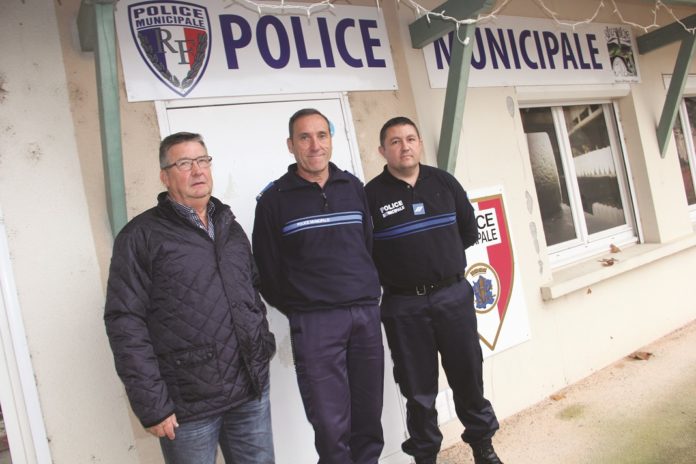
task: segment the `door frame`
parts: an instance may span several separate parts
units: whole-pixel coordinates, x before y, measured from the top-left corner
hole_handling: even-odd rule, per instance
[[[177,108],[233,105],[259,103],[323,100],[331,99],[339,101],[345,125],[346,135],[351,155],[351,162],[350,171],[363,182],[364,177],[352,116],[346,92],[327,92],[325,93],[273,95],[208,98],[155,101],[155,106],[160,133],[162,137],[171,133],[168,123],[167,110]]]
[[[12,461],[19,463],[44,463],[51,462],[50,451],[37,388],[23,321],[12,267],[4,217],[0,207],[0,399]]]

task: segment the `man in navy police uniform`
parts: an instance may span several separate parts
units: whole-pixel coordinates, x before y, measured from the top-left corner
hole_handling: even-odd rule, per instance
[[[383,395],[383,349],[378,302],[380,291],[377,271],[371,258],[372,226],[362,183],[350,173],[340,170],[330,161],[332,150],[330,123],[319,111],[310,108],[297,111],[290,119],[287,145],[296,160],[287,173],[267,187],[258,198],[252,242],[261,277],[261,292],[265,300],[288,316],[298,384],[307,417],[315,432],[315,442],[320,464],[377,464],[383,445],[381,418]]]
[[[491,445],[491,439],[499,425],[490,402],[483,396],[482,355],[478,335],[472,288],[464,277],[466,265],[465,249],[475,243],[478,237],[474,211],[463,188],[454,177],[442,170],[421,164],[422,141],[415,123],[404,117],[396,117],[386,122],[380,132],[380,151],[387,163],[383,172],[367,184],[366,191],[374,225],[374,257],[384,292],[381,304],[382,318],[394,364],[394,377],[407,401],[407,422],[409,437],[402,445],[404,452],[413,456],[418,464],[435,464],[443,436],[438,428],[435,404],[438,391],[439,353],[453,396],[457,416],[466,428],[461,438],[471,446],[476,464],[502,464]]]

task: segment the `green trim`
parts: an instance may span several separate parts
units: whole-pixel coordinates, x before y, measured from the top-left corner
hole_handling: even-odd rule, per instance
[[[458,26],[453,22],[435,16],[429,17],[425,15],[409,25],[409,29],[413,48],[422,48],[453,30],[457,31],[450,50],[450,63],[437,158],[437,162],[439,167],[451,173],[455,171],[463,119],[471,62],[476,24],[462,24]],[[441,13],[460,20],[472,17],[490,9],[495,4],[495,0],[450,0],[431,11]]]
[[[461,133],[469,77],[471,66],[475,25],[460,26],[452,43],[450,54],[450,63],[441,130],[437,158],[438,166],[452,174],[455,170]]]
[[[690,35],[683,40],[678,54],[673,75],[672,76],[657,131],[657,137],[661,157],[664,158],[681,101],[688,76],[688,72],[691,66],[696,48],[696,36]]]
[[[120,100],[117,68],[116,41],[114,18],[114,0],[83,0],[78,15],[78,27],[82,51],[95,51],[96,74],[103,164],[105,180],[107,207],[112,232],[114,237],[127,222],[125,187],[122,154],[120,111]]]
[[[456,25],[453,21],[446,20],[436,16],[428,16],[427,13],[409,25],[412,47],[418,49],[422,48],[455,29]],[[484,10],[491,7],[495,4],[495,0],[449,0],[431,11],[434,13],[442,13],[447,16],[461,20],[472,17]]]
[[[696,15],[691,15],[680,22],[675,22],[639,37],[637,41],[639,53],[644,54],[676,42],[681,42],[674,69],[658,126],[656,131],[660,157],[665,157],[674,124],[676,119],[691,65],[696,49],[696,37],[686,31],[684,27],[691,28],[696,27]]]
[[[675,5],[692,6],[696,6],[696,0],[663,0],[663,3],[670,5]],[[647,1],[651,1],[652,4],[652,0],[644,0]]]
[[[675,42],[681,41],[692,35],[685,28],[692,28],[696,27],[696,15],[691,15],[680,21],[683,25],[678,22],[672,23],[638,37],[637,40],[638,50],[640,54],[645,54],[654,50],[658,49]]]

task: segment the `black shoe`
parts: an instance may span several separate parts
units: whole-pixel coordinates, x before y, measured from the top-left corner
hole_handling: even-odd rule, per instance
[[[421,458],[415,458],[415,463],[418,464],[436,464],[437,457],[435,456],[431,456],[433,457]]]
[[[497,455],[493,447],[490,439],[486,440],[483,440],[479,442],[470,444],[473,454],[475,464],[503,464]]]

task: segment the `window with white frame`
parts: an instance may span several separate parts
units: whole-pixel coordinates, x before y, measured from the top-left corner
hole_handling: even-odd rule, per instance
[[[696,221],[696,191],[694,186],[696,178],[696,97],[685,97],[680,107],[679,116],[676,120],[673,130],[677,149],[681,173],[692,220]]]
[[[519,109],[527,141],[532,169],[551,265],[560,265],[583,259],[590,255],[608,251],[611,245],[619,246],[637,242],[629,191],[614,107],[609,103],[595,103],[563,106],[529,107]]]

